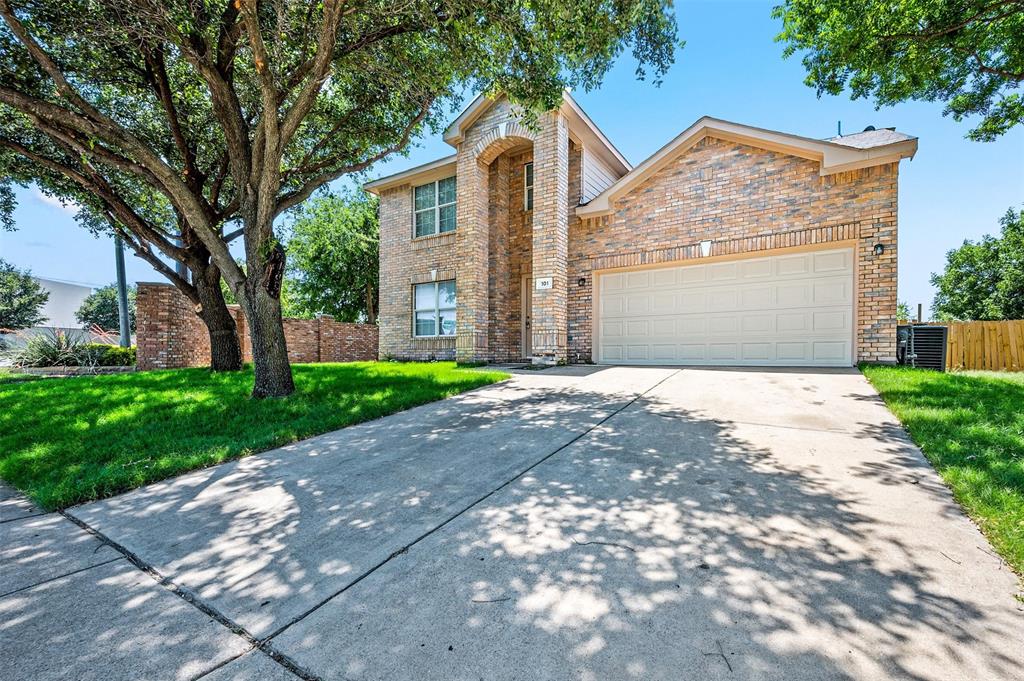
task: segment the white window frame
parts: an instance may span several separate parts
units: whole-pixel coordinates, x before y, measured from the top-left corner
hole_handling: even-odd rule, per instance
[[[413,238],[422,238],[454,232],[458,224],[450,230],[441,232],[441,209],[445,207],[456,205],[457,201],[458,186],[456,179],[455,198],[450,202],[442,204],[439,201],[439,188],[440,182],[450,179],[455,180],[455,176],[449,176],[420,185],[414,186],[412,190],[413,219],[412,226]],[[417,210],[416,207],[416,193],[418,189],[428,186],[433,186],[434,206]],[[417,228],[416,219],[419,214],[428,212],[433,210],[434,218],[434,231],[426,234],[417,234]]]
[[[534,168],[534,164],[532,161],[525,164],[523,173],[524,183],[524,211],[533,211],[534,187],[535,183]],[[529,173],[526,171],[529,167]]]
[[[457,311],[457,305],[449,306],[440,306],[439,293],[440,285],[448,283],[455,285],[455,279],[430,282],[424,282],[413,285],[411,290],[412,298],[412,313],[411,320],[412,334],[414,338],[454,338],[456,334],[441,334],[441,311]],[[417,334],[417,314],[424,312],[434,312],[434,334]],[[421,286],[432,286],[434,291],[433,299],[435,304],[431,307],[417,308],[417,288]],[[456,290],[456,304],[458,295]]]

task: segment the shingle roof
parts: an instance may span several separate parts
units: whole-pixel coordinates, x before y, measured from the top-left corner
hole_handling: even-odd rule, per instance
[[[828,138],[827,141],[857,149],[868,149],[914,139],[916,138],[891,128],[883,128]]]

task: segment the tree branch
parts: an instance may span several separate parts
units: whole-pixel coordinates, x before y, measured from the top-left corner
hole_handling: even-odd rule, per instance
[[[403,130],[400,141],[380,151],[368,158],[360,162],[335,169],[316,175],[305,183],[302,187],[281,197],[274,214],[275,217],[305,200],[320,186],[344,175],[364,170],[372,164],[405,147],[418,127],[426,117],[434,101],[434,96],[429,96],[421,105],[420,111],[408,124]]]

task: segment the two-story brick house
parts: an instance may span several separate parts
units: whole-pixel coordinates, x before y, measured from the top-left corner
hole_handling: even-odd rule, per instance
[[[380,354],[401,359],[457,359],[464,362],[502,361],[811,366],[848,366],[858,361],[892,361],[895,356],[898,162],[915,154],[917,139],[885,128],[820,141],[709,118],[700,119],[642,163],[633,168],[567,93],[561,106],[526,126],[506,99],[477,98],[444,132],[456,154],[367,184],[365,189],[380,195]]]

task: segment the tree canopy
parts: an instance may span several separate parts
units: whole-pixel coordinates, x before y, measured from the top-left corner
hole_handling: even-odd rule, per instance
[[[989,142],[1024,120],[1024,97],[1018,91],[1024,81],[1024,1],[1020,0],[808,0],[785,0],[773,13],[784,22],[778,39],[786,43],[786,57],[801,50],[809,84],[820,93],[839,94],[848,87],[854,98],[873,98],[878,107],[909,100],[945,102],[945,113],[958,120],[979,115],[982,121],[968,133],[968,138]]]
[[[987,320],[1024,319],[1024,211],[1011,209],[999,220],[1002,227],[1000,236],[985,235],[979,242],[965,241],[960,248],[949,251],[945,268],[941,274],[933,274],[930,281],[937,290],[932,311],[939,320]]]
[[[18,330],[34,326],[45,320],[45,316],[40,313],[50,294],[31,276],[29,270],[21,270],[0,258],[0,329],[9,330]]]
[[[114,331],[120,329],[120,320],[116,284],[110,284],[97,289],[85,299],[75,314],[76,319],[81,323],[88,325],[95,325],[106,331]],[[128,290],[128,310],[130,331],[134,333],[136,326],[136,288],[132,285]]]
[[[566,86],[594,87],[626,47],[632,51],[640,78],[651,72],[656,80],[671,66],[677,45],[674,20],[667,0],[441,0],[387,0],[352,6],[337,0],[0,0],[0,149],[0,185],[49,172],[53,192],[62,196],[71,184],[88,189],[100,211],[137,236],[143,234],[171,253],[176,244],[151,226],[171,220],[182,241],[199,240],[242,305],[250,322],[257,396],[288,394],[293,389],[281,325],[280,289],[286,267],[284,250],[275,231],[276,220],[324,184],[403,149],[423,128],[438,129],[466,89],[503,93],[529,110],[553,109]],[[230,241],[243,238],[246,268],[239,267],[228,248]]]
[[[293,281],[293,305],[308,314],[326,313],[342,321],[376,321],[378,296],[379,244],[378,202],[376,198],[361,192],[318,196],[304,205],[291,225],[287,248],[289,259],[289,273]]]

